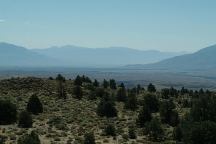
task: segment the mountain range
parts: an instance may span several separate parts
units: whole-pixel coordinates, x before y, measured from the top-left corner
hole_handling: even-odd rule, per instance
[[[122,47],[98,48],[89,48],[73,46],[69,45],[60,47],[53,47],[42,49],[28,49],[24,47],[11,44],[7,43],[0,43],[0,67],[64,67],[122,67],[131,69],[142,69],[165,70],[201,70],[216,69],[216,45],[209,46],[191,54],[177,53],[155,51],[153,50],[145,51]],[[128,65],[125,67],[123,66]]]
[[[20,67],[25,66],[36,67],[43,66],[41,67],[48,66],[59,66],[82,67],[115,67],[127,65],[140,64],[145,64],[152,63],[156,62],[182,54],[183,53],[153,51],[155,50],[143,51],[129,48],[121,47],[99,48],[89,48],[73,46],[69,45],[60,47],[53,47],[42,49],[28,49],[24,47],[6,43],[0,43],[0,66],[16,66]]]

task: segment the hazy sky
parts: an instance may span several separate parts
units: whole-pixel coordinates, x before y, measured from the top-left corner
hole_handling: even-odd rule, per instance
[[[209,45],[216,44],[216,0],[0,0],[0,41],[13,43],[31,48],[47,47],[55,45],[66,45],[70,44],[74,45],[90,47],[99,47],[122,46],[146,50],[151,49],[166,51],[195,51]]]

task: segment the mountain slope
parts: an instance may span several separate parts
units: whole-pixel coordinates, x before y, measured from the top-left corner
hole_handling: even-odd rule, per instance
[[[8,67],[11,66],[30,66],[34,67],[35,66],[41,66],[54,65],[54,59],[50,58],[47,57],[29,50],[23,47],[18,46],[6,43],[0,43],[0,66]]]
[[[121,66],[131,64],[144,64],[156,62],[168,58],[178,55],[182,54],[180,53],[171,53],[167,52],[151,51],[144,51],[127,48],[121,47],[99,48],[88,48],[72,46],[64,46],[62,47],[53,47],[45,49],[35,49],[34,51],[43,55],[44,55],[58,59],[60,59],[64,61],[64,63],[73,65],[74,66],[97,66],[101,67],[112,66]]]
[[[213,45],[200,50],[200,51],[190,54],[188,54],[180,56],[175,56],[177,57],[167,59],[157,63],[145,65],[139,66],[133,66],[135,67],[139,67],[153,69],[158,69],[183,70],[201,70],[212,69],[216,69],[216,45]]]

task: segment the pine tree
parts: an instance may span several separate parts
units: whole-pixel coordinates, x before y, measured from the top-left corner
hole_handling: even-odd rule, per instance
[[[125,88],[122,88],[122,87],[118,89],[117,94],[117,101],[121,102],[125,102],[127,100],[127,96]]]
[[[109,83],[108,81],[104,79],[103,83],[103,87],[106,89],[107,87],[108,89]]]
[[[38,114],[43,112],[43,106],[38,97],[37,98],[37,94],[36,96],[35,94],[31,96],[28,102],[27,107],[27,111],[32,113],[33,114],[37,115]]]
[[[82,81],[83,83],[82,79],[84,79],[78,75],[75,79],[74,82],[75,85],[82,86]]]
[[[133,110],[131,111],[135,111],[138,107],[138,103],[137,98],[135,94],[136,93],[132,93],[130,92],[128,96],[127,100],[125,104],[125,108],[128,109]]]
[[[154,117],[151,121],[145,124],[145,129],[148,134],[150,138],[151,139],[156,141],[160,140],[159,141],[163,138],[164,134],[164,130],[162,129],[161,124],[159,120],[155,118]]]
[[[95,79],[93,83],[93,86],[98,87],[99,87],[99,82]]]
[[[116,81],[114,79],[110,79],[110,88],[112,89],[116,89],[117,88],[116,85]]]
[[[67,95],[66,97],[66,92],[64,83],[62,81],[58,81],[57,92],[59,98],[61,98],[66,99]]]

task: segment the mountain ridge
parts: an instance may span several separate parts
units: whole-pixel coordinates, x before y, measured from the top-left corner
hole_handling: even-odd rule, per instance
[[[209,46],[191,54],[186,54],[178,56],[172,57],[174,58],[169,58],[156,63],[143,65],[131,65],[127,67],[134,68],[138,68],[157,69],[176,70],[197,70],[216,69],[216,56],[215,58],[216,50],[216,45],[211,45],[213,46]]]

